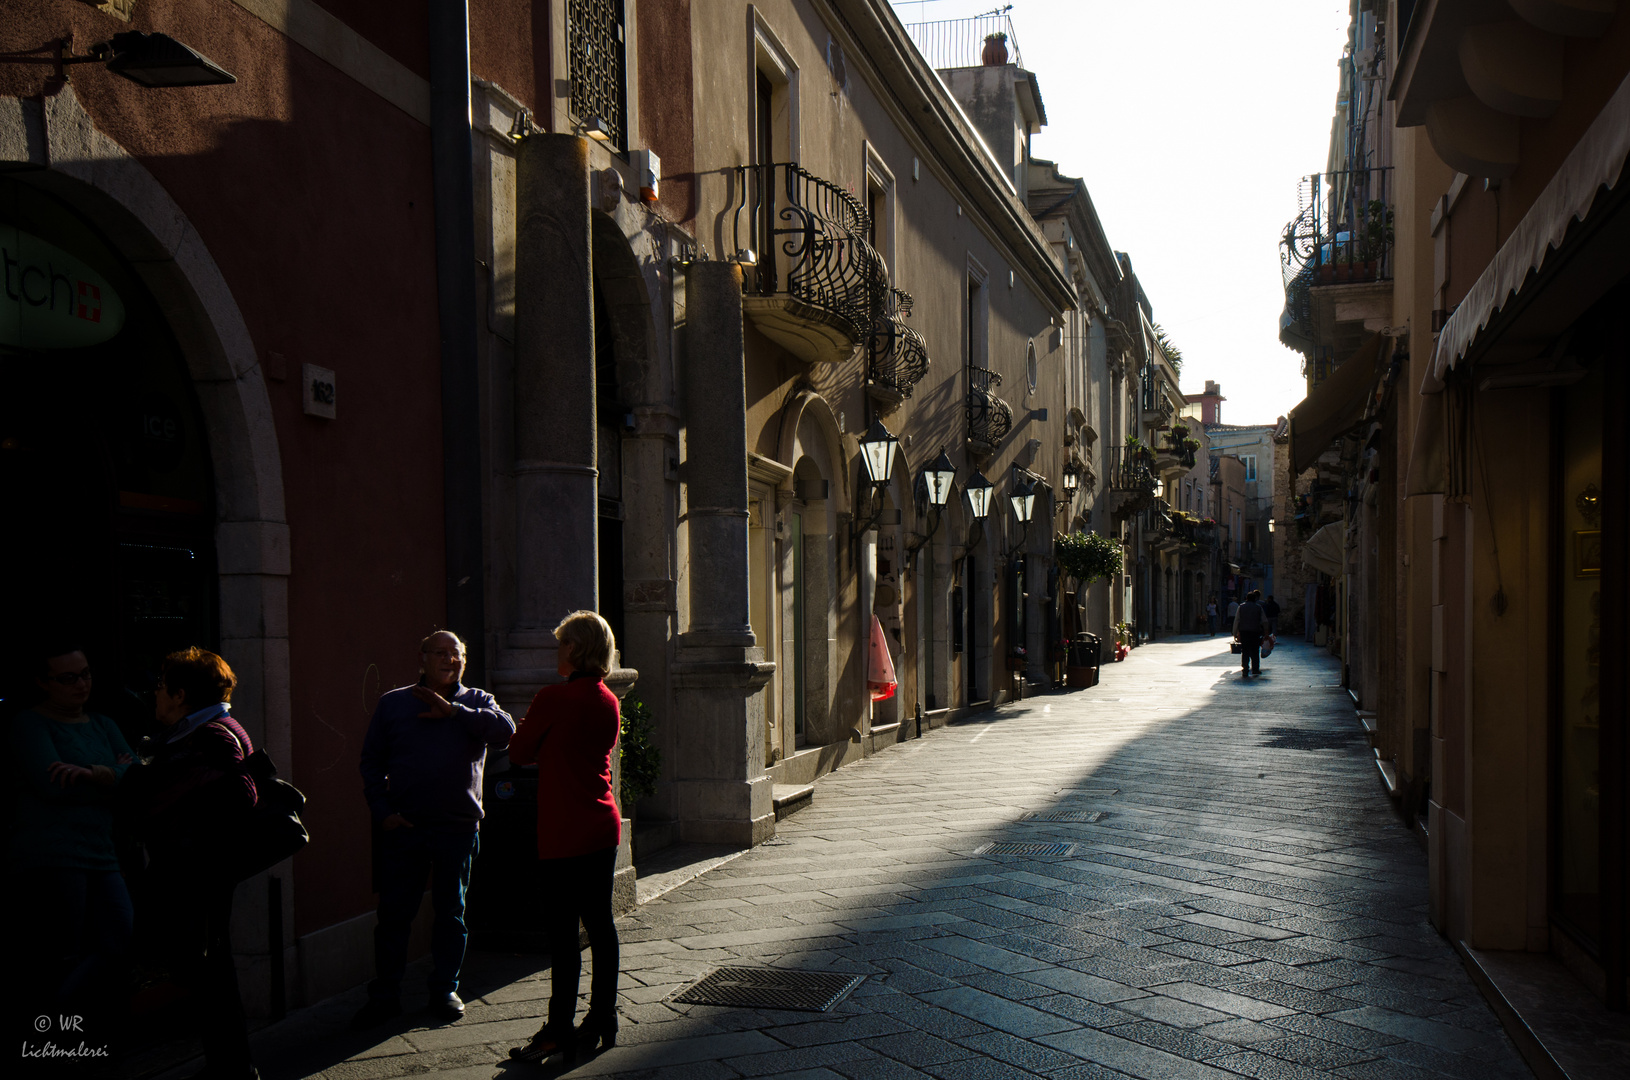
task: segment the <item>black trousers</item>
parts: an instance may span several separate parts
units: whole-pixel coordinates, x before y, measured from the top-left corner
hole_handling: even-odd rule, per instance
[[[1241,631],[1239,635],[1241,643],[1241,657],[1242,671],[1260,675],[1261,665],[1261,647],[1263,636],[1262,631]]]
[[[156,862],[152,869],[151,915],[170,970],[191,994],[209,1077],[248,1077],[252,1063],[247,1025],[232,953],[230,930],[235,883],[201,867]]]
[[[548,1027],[562,1033],[573,1026],[581,975],[578,927],[580,920],[588,935],[592,962],[590,1011],[598,1015],[615,1015],[620,958],[612,908],[612,888],[618,848],[612,847],[570,858],[540,860],[545,897],[545,931],[551,951],[551,992]]]

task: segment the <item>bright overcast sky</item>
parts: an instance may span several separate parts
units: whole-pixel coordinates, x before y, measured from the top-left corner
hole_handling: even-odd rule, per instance
[[[1056,161],[1064,174],[1084,177],[1112,246],[1129,253],[1156,317],[1184,354],[1183,390],[1194,394],[1211,378],[1223,386],[1225,423],[1269,423],[1304,397],[1299,355],[1281,346],[1276,335],[1284,299],[1277,254],[1278,235],[1295,212],[1297,178],[1325,167],[1347,19],[1348,0],[1261,0],[1229,4],[1208,0],[1014,0],[1010,16],[1025,66],[1036,74],[1050,124],[1034,140],[1035,155]],[[993,0],[900,0],[893,5],[903,22],[963,18],[993,10]]]

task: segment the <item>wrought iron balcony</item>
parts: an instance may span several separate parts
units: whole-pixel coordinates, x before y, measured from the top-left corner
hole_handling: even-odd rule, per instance
[[[1106,449],[1104,463],[1112,513],[1125,516],[1143,509],[1151,504],[1161,482],[1153,469],[1153,454],[1148,447],[1123,445]]]
[[[873,395],[885,404],[896,404],[911,395],[913,387],[927,374],[929,359],[926,343],[920,334],[906,325],[904,320],[910,317],[914,301],[910,294],[891,287],[880,318],[874,326],[870,340],[868,377]]]
[[[1313,174],[1302,179],[1298,193],[1299,213],[1287,225],[1280,243],[1281,270],[1287,301],[1281,320],[1281,340],[1289,347],[1305,350],[1315,342],[1311,290],[1322,286],[1387,281],[1393,277],[1392,257],[1394,229],[1391,189],[1391,167]]]
[[[1001,376],[992,370],[970,366],[966,370],[969,378],[967,408],[970,441],[987,450],[993,450],[1012,428],[1013,414],[1009,405],[995,394],[994,388],[1002,383]]]
[[[882,259],[867,240],[871,224],[865,208],[852,194],[792,163],[737,167],[739,198],[734,219],[734,241],[738,251],[753,250],[757,263],[744,278],[744,310],[763,334],[809,362],[842,363],[869,340],[881,312],[888,286]]]

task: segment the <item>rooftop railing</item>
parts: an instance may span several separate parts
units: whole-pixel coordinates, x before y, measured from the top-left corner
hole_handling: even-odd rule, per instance
[[[929,66],[937,70],[985,65],[985,45],[991,36],[1000,35],[1006,54],[1005,62],[1023,67],[1023,62],[1011,19],[1005,12],[994,12],[968,18],[907,23],[905,28]]]

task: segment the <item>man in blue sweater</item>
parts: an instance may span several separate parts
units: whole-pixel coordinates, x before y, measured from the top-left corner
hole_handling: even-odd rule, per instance
[[[351,1021],[354,1028],[372,1027],[401,1012],[400,985],[405,969],[410,928],[420,904],[428,875],[435,917],[432,928],[432,970],[429,981],[430,1007],[451,1021],[465,1013],[457,984],[466,946],[465,896],[478,846],[483,772],[488,750],[505,750],[516,724],[487,691],[461,685],[465,659],[464,643],[453,633],[444,631],[425,637],[421,647],[421,679],[417,685],[388,691],[378,701],[361,753],[361,774],[377,837],[375,873],[379,902],[375,941],[377,977],[371,985],[369,1001]]]

